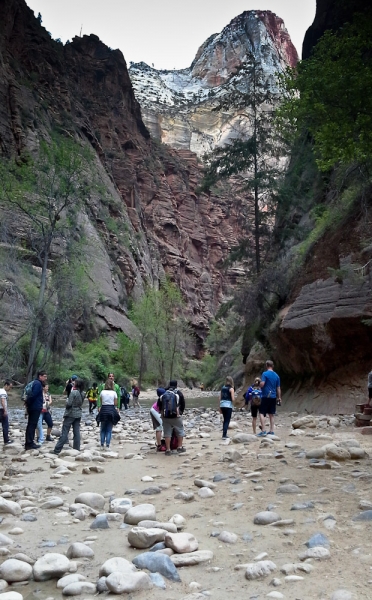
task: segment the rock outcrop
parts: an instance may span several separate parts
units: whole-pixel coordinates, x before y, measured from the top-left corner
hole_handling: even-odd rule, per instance
[[[148,129],[154,137],[176,148],[188,149],[200,155],[210,151],[217,145],[223,145],[231,138],[248,129],[250,124],[235,109],[225,109],[221,111],[213,111],[217,104],[235,90],[249,91],[251,83],[239,70],[252,56],[262,66],[265,76],[265,84],[274,94],[278,93],[277,74],[283,71],[288,65],[295,66],[298,56],[282,20],[270,11],[253,10],[244,12],[232,20],[221,33],[210,36],[199,49],[191,66],[181,70],[157,70],[144,63],[132,64],[129,71],[136,97],[141,106],[143,119]]]

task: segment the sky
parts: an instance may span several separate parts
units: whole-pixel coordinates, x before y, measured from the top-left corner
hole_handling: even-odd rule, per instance
[[[212,33],[218,33],[236,16],[246,10],[270,10],[282,18],[301,58],[303,36],[314,19],[316,0],[124,0],[25,0],[36,16],[41,12],[43,25],[55,39],[60,38],[64,43],[77,35],[94,33],[108,46],[122,51],[127,63],[144,61],[158,69],[179,69],[189,67],[199,47]]]

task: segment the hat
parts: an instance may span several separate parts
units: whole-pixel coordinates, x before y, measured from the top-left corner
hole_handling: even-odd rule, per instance
[[[176,388],[177,386],[177,380],[170,380],[169,387],[172,388]]]
[[[156,392],[158,397],[160,398],[160,396],[162,396],[165,392],[166,390],[165,389],[160,387],[161,388],[157,388]]]
[[[78,377],[77,375],[72,375],[71,378],[71,380],[75,380],[79,378]]]

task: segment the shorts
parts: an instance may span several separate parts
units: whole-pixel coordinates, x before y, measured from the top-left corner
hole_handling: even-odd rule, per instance
[[[172,434],[172,429],[174,429],[178,437],[184,437],[185,436],[183,425],[183,421],[181,417],[174,418],[163,418],[163,429],[165,438],[171,438]]]
[[[153,429],[156,431],[162,431],[163,427],[161,416],[154,408],[150,408],[150,414],[152,419]]]
[[[268,414],[275,415],[276,413],[276,398],[270,398],[272,397],[268,398],[262,398],[261,400],[261,404],[259,407],[259,413],[263,415],[264,417]]]
[[[252,418],[257,418],[258,410],[259,410],[259,406],[256,406],[252,404],[251,405],[250,409]]]
[[[368,388],[368,395],[369,399],[372,399],[372,388]]]

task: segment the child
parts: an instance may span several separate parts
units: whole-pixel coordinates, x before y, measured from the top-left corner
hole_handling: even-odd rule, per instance
[[[256,434],[257,415],[261,400],[262,396],[262,393],[260,385],[261,381],[260,378],[255,378],[253,386],[249,387],[244,397],[245,397],[246,405],[250,402],[250,407],[252,419],[252,425],[253,433]]]

